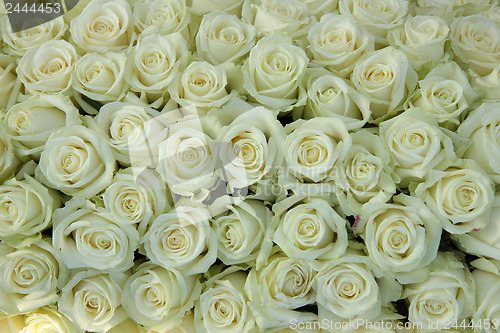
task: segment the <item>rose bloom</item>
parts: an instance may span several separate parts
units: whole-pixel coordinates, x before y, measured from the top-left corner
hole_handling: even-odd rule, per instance
[[[4,109],[8,110],[15,102],[17,100],[20,88],[19,84],[16,85],[16,80],[17,74],[15,73],[16,65],[14,58],[4,54],[0,54],[0,109]]]
[[[464,154],[464,158],[472,159],[478,163],[488,174],[491,179],[496,183],[500,183],[500,144],[497,139],[497,134],[500,129],[500,118],[499,113],[500,107],[500,103],[496,102],[494,103],[484,103],[472,111],[462,123],[458,129],[457,133],[463,137],[470,139],[470,144]]]
[[[42,307],[28,314],[23,322],[24,323],[23,328],[19,333],[35,333],[60,332],[83,333],[85,330],[78,328],[73,322],[60,312],[54,306],[45,306],[47,307]]]
[[[133,266],[134,252],[138,247],[139,237],[137,230],[132,225],[121,222],[119,218],[101,209],[96,208],[91,202],[80,198],[73,198],[65,204],[64,208],[56,210],[53,217],[53,231],[52,240],[58,256],[70,269],[88,267],[111,272],[124,271]]]
[[[262,38],[250,52],[249,56],[242,68],[244,80],[244,87],[252,97],[256,101],[273,110],[282,111],[289,111],[295,106],[304,105],[305,99],[299,88],[306,70],[309,60],[304,50],[299,47],[294,45],[281,35],[274,34],[270,36]]]
[[[28,50],[19,61],[18,66],[16,70],[19,78],[23,83],[26,89],[32,94],[49,93],[64,93],[69,90],[71,83],[71,74],[74,70],[76,61],[78,60],[78,56],[73,45],[63,40],[50,40],[42,44],[37,48]]]
[[[468,268],[455,258],[451,252],[439,252],[437,257],[430,266],[430,274],[425,281],[405,285],[402,297],[407,299],[409,306],[409,310],[408,318],[410,322],[417,323],[423,323],[424,329],[432,325],[441,329],[446,326],[450,326],[455,322],[460,322],[472,315],[475,307],[474,292],[474,282],[471,274]]]
[[[0,35],[4,45],[6,46],[6,52],[19,57],[23,56],[26,51],[30,49],[36,49],[43,43],[52,40],[61,39],[65,33],[68,27],[64,22],[63,17],[59,17],[44,23],[28,29],[13,33],[8,17],[5,15],[0,18]]]
[[[251,310],[248,304],[249,300],[244,288],[247,277],[247,275],[239,266],[232,266],[227,268],[222,272],[210,278],[206,282],[202,293],[195,305],[194,312],[194,320],[196,332],[203,333],[219,332],[224,333],[247,333],[254,332],[256,328],[256,323]]]
[[[491,73],[485,76],[480,76],[473,72],[469,72],[471,84],[481,95],[484,101],[493,101],[500,100],[500,62],[491,72]]]
[[[2,273],[0,280],[0,296],[2,300],[0,308],[4,313],[11,314],[25,313],[55,302],[59,299],[58,291],[66,284],[68,274],[66,266],[56,258],[54,249],[46,239],[42,239],[26,245],[15,248],[8,245],[2,242],[0,245],[0,252],[2,255],[0,261],[0,270]]]
[[[370,106],[373,118],[378,119],[400,108],[408,96],[413,92],[416,87],[417,81],[417,74],[411,66],[405,54],[401,51],[390,47],[380,50],[368,53],[357,62],[351,77],[351,81],[356,89],[370,98]]]
[[[4,128],[3,122],[0,122],[0,184],[4,182],[8,178],[12,176],[14,171],[20,166],[21,162],[15,154],[14,151],[15,150],[10,139],[6,134],[6,130]]]
[[[254,26],[243,22],[235,15],[230,15],[222,11],[218,10],[204,15],[196,36],[196,49],[197,53],[200,57],[214,65],[217,65],[229,61],[237,63],[251,50],[255,43],[256,30]]]
[[[37,234],[51,226],[52,215],[55,209],[61,207],[61,201],[59,196],[55,191],[46,188],[29,175],[25,175],[25,179],[19,180],[12,178],[4,182],[0,187],[0,236],[3,241],[16,240],[21,240]]]
[[[468,64],[471,69],[481,76],[488,75],[496,66],[500,60],[500,28],[490,19],[483,15],[470,15],[470,16],[456,18],[452,21],[450,37],[452,48],[457,58]]]
[[[423,199],[431,210],[435,213],[445,230],[452,234],[462,234],[485,227],[489,222],[494,193],[493,183],[484,171],[472,160],[461,160],[443,171],[437,170],[430,171],[424,182],[420,183],[414,191],[415,195]]]
[[[197,275],[188,275],[173,268],[165,268],[154,264],[150,262],[144,262],[136,268],[135,272],[125,283],[121,297],[121,303],[131,318],[148,329],[153,331],[168,332],[181,324],[182,319],[193,306],[196,299],[198,299],[201,293],[201,284]]]
[[[97,270],[85,270],[76,272],[63,289],[58,304],[58,310],[69,318],[81,329],[93,332],[106,332],[123,321],[128,317],[126,312],[121,303],[121,297],[123,288],[127,280],[131,275],[129,271],[121,273],[107,274]]]
[[[182,0],[147,0],[134,3],[133,14],[133,19],[136,30],[142,33],[143,31],[152,32],[153,31],[162,35],[166,35],[181,31],[188,41],[190,35],[185,35],[184,31],[190,22],[190,16],[187,12],[186,2]]]
[[[8,134],[12,141],[18,155],[23,156],[30,156],[36,160],[38,160],[51,133],[67,126],[82,125],[78,110],[73,104],[69,98],[62,95],[42,94],[41,95],[33,96],[25,101],[15,104],[6,114],[3,120]]]
[[[312,56],[312,62],[320,65],[338,74],[343,77],[348,77],[352,72],[354,65],[361,55],[374,50],[374,38],[366,32],[362,25],[351,18],[333,13],[322,16],[320,22],[315,24],[310,30],[308,34],[308,39]]]
[[[105,138],[98,133],[83,126],[72,126],[63,128],[53,133],[47,141],[35,173],[36,178],[44,184],[59,190],[68,195],[90,198],[106,188],[111,182],[116,165],[112,150],[107,144]]]
[[[105,53],[109,51],[116,52],[120,52],[125,50],[132,44],[135,39],[132,22],[132,14],[130,6],[126,0],[91,0],[83,10],[80,15],[71,20],[70,27],[71,36],[74,42],[86,53],[94,52]]]

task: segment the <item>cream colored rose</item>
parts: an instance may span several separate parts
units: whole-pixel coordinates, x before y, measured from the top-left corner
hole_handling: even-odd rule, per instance
[[[229,212],[221,215],[213,219],[212,226],[216,235],[218,243],[218,258],[226,265],[243,264],[243,263],[259,267],[268,259],[273,244],[270,238],[272,213],[265,205],[263,201],[248,199],[229,207]]]
[[[411,104],[422,108],[436,118],[439,123],[448,122],[458,125],[461,114],[470,107],[477,96],[469,83],[467,76],[455,62],[450,62],[446,63],[442,63],[438,65],[428,73],[424,79],[419,81],[420,90],[411,98]]]
[[[343,77],[348,77],[351,73],[354,65],[361,55],[374,50],[374,39],[362,26],[350,17],[331,13],[322,16],[320,22],[315,24],[310,30],[308,34],[308,38],[312,55],[312,62],[320,65],[338,74]]]
[[[135,46],[131,48],[127,55],[125,79],[130,85],[132,90],[139,92],[144,92],[155,97],[161,96],[165,93],[166,89],[174,79],[184,68],[187,60],[188,52],[184,40],[180,34],[176,33],[171,35],[165,36],[155,34],[146,36],[140,38]]]
[[[40,157],[35,176],[42,183],[69,195],[89,198],[95,195],[110,185],[116,165],[112,150],[107,144],[106,139],[97,132],[82,126],[71,126],[59,130],[51,134]]]
[[[6,179],[11,178],[14,174],[15,170],[21,165],[21,162],[15,154],[14,152],[14,148],[10,139],[6,134],[6,131],[4,127],[3,122],[0,122],[0,184],[4,182]]]
[[[249,297],[249,305],[254,315],[257,324],[262,331],[271,328],[290,326],[291,320],[304,321],[313,321],[317,317],[312,313],[295,311],[293,310],[315,302],[315,294],[312,288],[316,272],[306,260],[296,259],[291,259],[282,254],[276,254],[269,258],[269,263],[265,266],[258,270],[252,269],[247,278],[245,286],[245,291]]]
[[[144,246],[147,255],[153,263],[165,267],[170,267],[178,269],[183,273],[188,275],[206,272],[210,266],[214,263],[217,257],[217,240],[214,232],[208,222],[208,216],[206,211],[193,207],[181,206],[173,210],[156,218],[152,224],[144,238]]]
[[[274,177],[283,161],[283,152],[281,146],[285,139],[285,133],[281,124],[275,117],[272,112],[262,107],[258,107],[245,112],[233,120],[231,124],[223,128],[216,141],[231,143],[220,148],[218,156],[222,163],[225,174],[225,180],[232,191],[235,188],[242,188]]]
[[[275,215],[273,219],[273,224],[277,226],[272,240],[280,247],[287,256],[294,259],[315,260],[326,260],[341,257],[346,250],[348,243],[348,239],[346,225],[346,220],[336,213],[330,202],[320,197],[307,197],[295,195],[282,200],[276,203],[273,208]]]
[[[63,40],[50,40],[42,44],[37,48],[28,50],[19,61],[16,71],[19,78],[23,83],[26,89],[32,94],[49,93],[65,93],[69,90],[71,83],[71,74],[74,70],[76,61],[78,60],[78,56],[73,45]]]
[[[17,181],[14,177],[6,181],[0,186],[0,236],[3,241],[16,240],[20,240],[37,234],[51,226],[52,215],[55,209],[61,207],[61,201],[58,194],[54,191],[46,188],[30,176],[25,175],[25,179]]]
[[[493,183],[484,171],[472,160],[461,160],[444,171],[436,170],[430,171],[426,178],[425,182],[419,183],[415,190],[416,196],[422,198],[439,219],[444,229],[452,234],[462,234],[485,227],[489,222],[491,209],[494,195]]]
[[[242,69],[244,78],[244,88],[247,90],[254,100],[273,110],[284,111],[290,110],[295,106],[303,105],[305,101],[303,94],[299,92],[303,77],[309,61],[303,49],[294,45],[281,35],[274,34],[261,39],[252,50]]]
[[[255,44],[256,31],[254,26],[243,22],[236,15],[230,15],[220,10],[217,10],[204,15],[196,36],[196,44],[197,54],[202,58],[214,65],[218,65],[227,61],[237,63],[245,57]]]
[[[197,275],[186,275],[174,268],[165,268],[154,264],[150,262],[145,262],[139,266],[134,274],[125,283],[121,297],[121,301],[123,306],[131,318],[140,324],[145,326],[148,330],[164,332],[174,328],[181,324],[183,316],[192,308],[195,301],[201,295],[201,284]]]
[[[25,326],[25,316],[23,315],[10,315],[0,314],[0,330],[3,332],[21,332],[22,330]]]
[[[71,319],[80,329],[93,332],[105,332],[128,318],[127,314],[121,303],[121,297],[123,288],[127,280],[131,275],[129,271],[121,273],[105,274],[97,270],[84,270],[76,273],[62,290],[61,297],[58,302],[58,307],[59,311]]]
[[[426,114],[425,111],[419,108],[412,108],[398,116],[389,120],[385,121],[380,124],[380,135],[385,142],[389,150],[391,157],[395,163],[394,171],[401,179],[401,186],[408,186],[409,182],[413,180],[422,180],[429,172],[437,167],[440,162],[447,161],[453,162],[457,160],[451,138],[444,134],[434,119]]]
[[[388,114],[402,106],[408,95],[414,91],[417,83],[417,75],[411,66],[405,54],[401,51],[391,47],[387,47],[378,51],[368,53],[358,61],[351,76],[351,81],[356,89],[370,98],[370,107],[372,111],[372,115],[374,119],[380,118]]]
[[[71,36],[73,40],[84,52],[88,53],[93,52],[106,53],[110,51],[115,52],[120,52],[125,50],[132,44],[135,39],[135,34],[133,30],[132,14],[130,6],[126,0],[91,0],[83,10],[80,15],[71,20],[70,27]]]
[[[451,252],[439,252],[437,257],[430,266],[431,272],[427,279],[422,282],[405,285],[402,297],[407,299],[409,303],[408,316],[409,321],[415,323],[420,323],[425,328],[436,328],[441,329],[445,327],[449,327],[455,322],[459,323],[473,314],[473,309],[475,308],[474,289],[474,282],[471,274],[468,268],[455,258]]]
[[[55,211],[53,218],[53,244],[59,258],[71,269],[88,267],[111,272],[121,272],[133,266],[134,251],[138,248],[139,235],[134,226],[121,222],[120,218],[96,207],[91,202],[80,198],[73,198],[62,208]]]
[[[308,25],[313,22],[309,15],[308,6],[299,0],[245,0],[242,10],[242,16],[245,21],[253,25],[259,34],[276,33],[276,32],[289,35],[293,39],[299,38],[307,34]]]
[[[201,111],[207,111],[211,108],[215,107],[219,107],[228,102],[232,95],[228,93],[228,81],[225,69],[220,66],[215,66],[203,60],[198,62],[191,62],[180,76],[169,85],[168,90],[172,99],[176,101],[181,106],[194,106]]]
[[[414,69],[418,70],[427,63],[435,64],[444,57],[444,45],[447,39],[450,30],[445,20],[439,17],[435,16],[418,15],[413,17],[408,17],[403,27],[390,31],[388,35],[388,42],[392,45],[400,48],[407,56]]]
[[[500,103],[497,102],[493,103],[484,103],[472,111],[462,123],[457,132],[463,137],[470,139],[471,143],[462,157],[475,160],[488,174],[491,179],[497,183],[500,183],[500,144],[497,139],[500,128],[500,118],[499,114],[500,108]]]
[[[376,39],[376,42],[381,45],[387,45],[387,34],[390,30],[398,27],[402,25],[408,12],[408,2],[403,0],[379,0],[375,1],[371,0],[339,0],[338,6],[341,14],[352,18],[363,25],[369,33],[373,35]]]
[[[190,22],[190,15],[188,14],[185,1],[179,0],[145,0],[134,4],[133,11],[133,19],[135,27],[139,32],[148,31],[153,31],[162,35],[166,35],[178,32],[182,32]]]
[[[47,140],[52,132],[67,126],[82,125],[78,110],[73,104],[69,98],[61,95],[45,94],[35,96],[31,97],[27,100],[16,104],[8,111],[4,118],[4,122],[7,132],[19,156],[30,156],[36,160],[38,160]]]
[[[15,72],[16,64],[13,58],[4,54],[0,54],[0,86],[1,84],[0,93],[0,109],[9,109],[17,100],[20,88],[19,84],[16,84],[16,80],[17,76]]]
[[[480,76],[488,75],[497,65],[500,60],[500,28],[490,19],[482,14],[456,18],[452,21],[450,37],[452,48],[457,58],[469,65],[470,68]]]
[[[253,314],[248,305],[248,296],[244,290],[247,275],[239,266],[231,266],[221,273],[214,276],[205,283],[203,292],[195,305],[194,312],[194,317],[196,332],[205,333],[217,332],[226,333],[237,333],[235,332],[247,333],[254,332],[256,328],[255,320]]]
[[[101,102],[115,102],[121,100],[124,96],[128,87],[124,79],[126,56],[120,53],[108,52],[104,54],[92,53],[85,54],[75,65],[75,69],[71,78],[71,84],[72,88],[81,94],[86,96],[91,99]]]
[[[200,16],[217,10],[221,10],[229,14],[239,16],[242,10],[243,0],[188,0],[187,2],[193,14]]]
[[[44,239],[22,247],[16,248],[9,246],[4,243],[0,244],[0,251],[1,255],[0,264],[0,270],[2,274],[0,278],[0,296],[2,300],[0,307],[1,311],[7,314],[14,314],[25,313],[55,302],[59,299],[58,291],[64,286],[67,281],[67,267],[56,258],[54,249],[48,241]]]
[[[64,22],[63,18],[59,17],[31,28],[14,33],[13,32],[9,21],[7,15],[0,18],[0,35],[4,45],[6,53],[14,55],[19,57],[23,56],[26,51],[30,49],[36,49],[43,43],[52,40],[61,39],[67,30],[68,26]]]
[[[336,183],[338,187],[336,193],[340,206],[346,215],[358,215],[363,206],[370,202],[387,202],[396,191],[395,180],[393,173],[389,152],[383,140],[379,136],[372,134],[365,130],[361,130],[351,135],[353,143],[339,167],[337,174]]]
[[[329,117],[338,118],[344,122],[348,130],[354,130],[362,127],[371,118],[370,103],[370,99],[358,92],[343,79],[321,70],[313,72],[311,69],[311,73],[307,81],[306,89],[308,99],[302,116],[306,119],[317,117]]]
[[[369,256],[385,273],[395,276],[403,284],[424,280],[428,274],[427,267],[435,258],[440,244],[442,227],[436,221],[436,217],[426,206],[423,201],[407,195],[401,194],[393,198],[394,203],[369,203],[363,206],[359,222],[354,230],[362,236],[365,241]]]
[[[79,328],[70,320],[64,315],[52,306],[47,306],[38,309],[26,316],[24,328],[18,333],[50,333],[48,332],[61,333],[67,332],[74,333],[83,333],[85,330]]]
[[[131,168],[127,168],[119,171],[115,176],[110,186],[107,187],[102,197],[105,208],[110,211],[112,215],[118,217],[121,223],[128,223],[134,225],[138,231],[140,239],[143,237],[152,222],[152,220],[171,208],[172,205],[171,198],[168,197],[165,189],[157,185],[162,181],[160,177],[156,177],[152,174],[135,176]]]

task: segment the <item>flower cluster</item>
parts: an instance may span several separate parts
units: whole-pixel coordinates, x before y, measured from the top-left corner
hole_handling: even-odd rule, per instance
[[[0,16],[0,332],[214,333],[425,332],[500,332],[500,6],[496,0],[84,0],[65,15],[25,31],[13,33],[6,13]],[[388,329],[375,330],[376,324],[389,323]]]

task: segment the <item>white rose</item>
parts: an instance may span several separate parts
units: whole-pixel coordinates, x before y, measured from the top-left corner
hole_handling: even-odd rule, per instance
[[[370,99],[357,91],[341,78],[330,73],[326,73],[322,70],[318,70],[317,73],[311,72],[307,82],[306,88],[308,100],[302,116],[306,119],[317,117],[331,117],[341,119],[345,124],[348,130],[354,130],[362,127],[371,118],[370,103]]]
[[[418,69],[427,63],[436,64],[444,57],[444,46],[448,36],[449,29],[445,20],[439,17],[420,15],[412,17],[408,17],[403,27],[390,31],[388,35],[388,42],[392,45],[400,48],[407,56],[414,69]]]
[[[2,274],[0,278],[0,296],[2,300],[0,307],[1,311],[7,314],[14,314],[25,313],[46,305],[56,302],[59,298],[58,292],[65,284],[67,280],[67,267],[56,258],[54,249],[47,240],[39,240],[31,244],[17,248],[11,247],[4,243],[0,244],[0,251],[1,255],[0,264],[0,270]]]
[[[408,186],[409,182],[413,180],[421,180],[428,175],[429,171],[437,167],[440,162],[447,161],[453,161],[457,159],[451,138],[444,134],[434,119],[426,114],[425,111],[419,108],[412,108],[398,116],[389,120],[385,121],[380,124],[380,135],[389,149],[390,154],[395,163],[394,171],[401,179],[401,186]]]
[[[0,314],[0,330],[3,332],[21,332],[22,330],[25,326],[25,316],[23,315],[10,315]]]
[[[0,121],[0,184],[3,183],[6,179],[11,178],[16,170],[21,164],[21,162],[15,154],[14,152],[15,150],[10,139],[7,134],[2,121]]]
[[[73,198],[62,208],[55,211],[53,218],[53,244],[59,258],[71,269],[89,267],[101,270],[112,271],[124,271],[133,265],[134,252],[138,247],[139,236],[137,230],[131,224],[121,223],[120,219],[101,209],[97,209],[91,202],[80,198]]]
[[[68,317],[81,329],[93,332],[105,332],[125,320],[128,316],[121,304],[121,300],[122,290],[127,280],[130,275],[129,271],[121,273],[109,274],[104,274],[100,271],[94,270],[87,270],[77,272],[66,285],[63,289],[58,304],[59,311]]]
[[[134,4],[133,15],[134,24],[137,30],[142,33],[144,31],[153,31],[162,35],[166,35],[178,32],[184,32],[185,29],[190,22],[190,15],[188,14],[185,1],[179,0],[145,0]]]
[[[135,38],[135,34],[133,30],[131,9],[129,3],[124,0],[91,0],[83,10],[81,14],[71,20],[70,27],[71,36],[74,42],[86,53],[94,52],[105,53],[109,51],[116,52],[121,52],[128,48],[133,42]]]
[[[497,65],[500,60],[500,28],[490,19],[483,15],[469,15],[471,16],[461,17],[454,19],[451,25],[451,29],[450,38],[452,47],[455,54],[459,59],[469,65],[471,69],[481,76],[488,75]]]
[[[230,15],[222,11],[218,10],[209,13],[203,16],[201,23],[196,36],[196,48],[199,56],[214,65],[217,65],[229,61],[237,63],[251,50],[255,43],[256,30],[254,26],[243,22],[236,15]]]
[[[258,33],[262,35],[268,33],[277,32],[289,35],[292,38],[299,38],[306,34],[309,25],[312,21],[309,15],[308,6],[299,0],[246,0],[243,5],[242,16],[245,21],[253,25]]]
[[[288,257],[296,259],[315,260],[326,260],[341,257],[346,250],[348,243],[348,238],[346,226],[346,220],[336,213],[332,206],[331,202],[321,197],[307,197],[294,195],[276,203],[273,208],[275,215],[273,219],[273,224],[277,226],[272,240],[279,246]]]
[[[53,133],[47,141],[35,173],[36,178],[44,184],[49,186],[69,195],[90,198],[107,187],[111,182],[116,165],[112,150],[107,144],[105,139],[97,132],[82,126],[72,126],[63,128]]]
[[[408,12],[408,2],[404,0],[381,0],[377,1],[365,0],[339,0],[338,6],[341,14],[352,18],[363,25],[369,33],[373,35],[376,39],[376,42],[381,45],[387,45],[387,41],[386,39],[388,31],[402,25]]]
[[[366,95],[370,98],[370,106],[372,113],[374,119],[380,118],[402,106],[408,95],[414,91],[417,83],[417,74],[411,66],[406,55],[402,52],[391,47],[387,47],[381,50],[368,53],[358,61],[351,76],[351,81],[355,88]]]
[[[104,54],[92,53],[85,54],[75,65],[75,69],[72,74],[71,85],[73,89],[93,100],[101,102],[115,102],[123,98],[128,88],[124,79],[126,56],[121,53],[108,52]]]
[[[132,47],[127,55],[125,79],[130,85],[132,90],[139,92],[144,92],[154,97],[161,96],[165,93],[166,89],[184,67],[187,60],[188,53],[184,40],[180,34],[174,34],[167,36],[163,36],[154,34],[139,38],[136,45]]]
[[[474,290],[474,283],[469,269],[465,266],[449,252],[439,252],[438,255],[431,265],[431,273],[425,281],[406,285],[405,284],[402,297],[407,299],[409,303],[408,316],[409,321],[415,323],[420,323],[426,328],[431,327],[441,329],[447,326],[451,326],[455,322],[460,322],[472,315],[475,307]]]
[[[473,72],[469,72],[471,84],[478,92],[480,92],[484,101],[491,101],[500,100],[500,62],[491,72],[491,73],[485,76],[480,76]]]
[[[72,333],[82,333],[85,331],[79,328],[70,320],[64,315],[52,306],[47,306],[38,309],[26,316],[24,328],[18,333],[46,333],[50,332],[61,333],[67,332]]]
[[[269,263],[265,266],[258,270],[252,269],[247,278],[245,286],[245,291],[249,298],[249,305],[254,315],[257,324],[261,330],[272,328],[289,326],[291,320],[304,321],[313,321],[317,317],[312,313],[295,311],[293,310],[315,302],[315,295],[312,287],[316,273],[306,260],[294,259],[290,259],[286,255],[278,254],[269,258]]]
[[[310,30],[308,34],[308,38],[312,55],[312,62],[320,65],[338,74],[343,77],[348,77],[351,73],[354,65],[361,55],[374,50],[374,38],[369,35],[362,26],[350,17],[331,13],[322,16],[320,22],[315,24]]]
[[[437,170],[433,170],[428,173],[426,180],[418,185],[415,190],[416,196],[422,198],[439,219],[444,229],[452,234],[462,234],[485,227],[489,222],[494,193],[493,183],[484,171],[472,160],[460,160],[455,164],[443,171]]]
[[[472,317],[473,322],[478,324],[474,327],[474,332],[480,332],[491,333],[498,332],[500,328],[500,316],[499,312],[500,296],[500,262],[496,260],[489,260],[481,258],[470,263],[476,269],[471,273],[476,287],[475,297],[476,303],[476,310]],[[489,325],[485,324],[489,321]],[[482,326],[478,323],[483,323]]]
[[[442,230],[440,224],[436,222],[436,217],[426,206],[423,201],[407,195],[401,194],[393,198],[394,203],[369,203],[363,206],[359,222],[354,230],[362,236],[365,241],[369,256],[384,272],[394,276],[403,284],[424,280],[427,273],[427,266],[435,259],[440,243]]]
[[[395,182],[389,152],[382,138],[365,130],[361,130],[351,135],[353,143],[339,167],[335,180],[338,187],[336,193],[341,209],[348,215],[357,215],[363,206],[369,202],[387,202],[396,191]]]
[[[3,241],[13,240],[27,238],[41,232],[51,226],[51,222],[53,211],[61,206],[61,201],[58,195],[55,191],[46,188],[30,176],[25,175],[25,179],[17,181],[14,177],[6,181],[0,186],[0,236]]]
[[[68,27],[64,22],[63,17],[59,17],[44,23],[28,29],[13,33],[8,17],[6,15],[0,18],[0,35],[5,47],[5,52],[19,57],[23,56],[26,51],[30,49],[35,49],[45,42],[51,40],[61,39],[66,31]]]
[[[458,124],[461,114],[470,107],[474,100],[477,96],[470,84],[466,75],[455,62],[440,63],[426,75],[426,77],[418,82],[420,87],[418,91],[411,99],[411,104],[422,108],[426,111],[431,114],[441,123],[448,121],[454,124]]]
[[[299,0],[303,3],[307,5],[309,12],[310,15],[314,16],[319,20],[326,13],[332,13],[336,11],[338,4],[338,0]]]
[[[223,168],[226,174],[226,180],[230,189],[246,187],[260,181],[267,180],[275,176],[283,161],[283,152],[281,146],[285,139],[285,133],[281,124],[275,117],[272,112],[262,107],[258,107],[245,112],[233,120],[231,124],[223,128],[217,139],[218,142],[226,142],[231,144],[223,145],[219,151],[219,158],[222,162]]]
[[[270,36],[262,38],[250,52],[249,56],[242,68],[244,79],[244,87],[255,100],[265,106],[274,110],[287,111],[291,109],[295,106],[299,106],[305,104],[305,97],[303,93],[299,93],[301,89],[302,79],[305,74],[309,59],[303,49],[294,45],[281,35],[274,34]]]
[[[155,219],[144,238],[144,246],[147,255],[153,263],[164,267],[175,268],[188,275],[206,272],[210,266],[214,263],[217,257],[217,240],[214,232],[208,222],[208,213],[200,208],[181,206]]]
[[[213,219],[212,225],[216,235],[218,243],[218,258],[226,265],[230,265],[246,263],[250,265],[260,267],[267,260],[272,248],[272,242],[269,234],[272,230],[271,225],[272,212],[265,206],[264,201],[248,199],[236,205],[230,205],[228,213],[223,214]]]
[[[4,122],[7,132],[19,156],[30,156],[35,159],[38,160],[47,140],[52,132],[67,126],[82,125],[78,110],[73,104],[69,98],[61,95],[45,94],[35,96],[31,97],[27,100],[16,104],[8,111],[4,118]]]
[[[284,128],[287,135],[286,139],[283,144],[283,150],[286,152],[285,157],[288,172],[302,182],[314,182],[329,181],[334,177],[332,169],[342,161],[350,148],[352,140],[345,125],[340,119],[327,117],[319,117],[306,120],[298,119]]]
[[[214,276],[205,283],[203,292],[195,306],[194,311],[194,317],[196,332],[205,333],[217,332],[226,333],[246,333],[255,332],[255,321],[252,313],[248,305],[248,296],[244,290],[247,274],[242,269],[237,266],[231,266],[221,273]]]
[[[201,295],[201,284],[198,276],[184,274],[174,268],[165,268],[154,264],[150,262],[145,262],[139,266],[134,274],[128,279],[123,288],[123,292],[121,296],[121,301],[123,306],[131,318],[138,323],[143,325],[149,330],[159,331],[163,332],[174,328],[181,324],[182,317],[192,308],[195,301]]]
[[[229,101],[233,94],[227,94],[228,82],[225,69],[221,66],[216,66],[204,61],[192,62],[186,67],[183,73],[168,86],[168,90],[172,99],[182,106],[187,106],[194,105],[199,111],[208,111],[208,109],[215,107],[220,107],[224,104]]]
[[[16,63],[13,58],[9,56],[4,54],[0,54],[0,86],[1,84],[0,93],[0,109],[9,109],[16,101],[18,97],[20,88],[16,82],[17,74],[15,73]]]
[[[70,87],[71,83],[70,78],[75,66],[78,56],[73,45],[63,40],[50,40],[42,44],[37,48],[28,50],[19,61],[18,66],[16,70],[19,78],[23,83],[26,89],[32,94],[49,93],[65,93]]]
[[[149,227],[152,220],[171,208],[172,204],[164,188],[157,185],[162,181],[160,177],[142,175],[138,179],[133,173],[131,168],[126,168],[119,171],[115,176],[110,186],[107,187],[102,197],[105,208],[110,211],[112,215],[118,217],[122,223],[128,223],[134,225],[137,229],[141,239]]]
[[[500,129],[500,118],[499,113],[500,107],[500,103],[484,103],[472,111],[462,123],[457,132],[461,136],[470,139],[471,144],[464,153],[463,157],[469,159],[473,159],[488,173],[490,178],[497,183],[500,183],[500,144],[497,140],[497,134]]]

